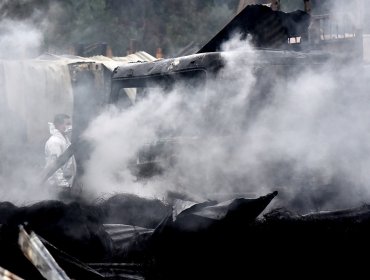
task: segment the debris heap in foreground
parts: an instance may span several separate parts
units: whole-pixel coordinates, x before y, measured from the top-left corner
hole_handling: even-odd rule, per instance
[[[254,199],[238,198],[227,201],[206,201],[202,203],[194,203],[175,215],[171,207],[157,200],[150,200],[130,195],[119,195],[97,205],[88,205],[76,202],[66,204],[59,201],[45,201],[26,207],[17,207],[7,202],[0,203],[0,266],[24,279],[44,279],[42,275],[64,275],[65,279],[175,279],[246,278],[250,275],[271,276],[290,276],[311,273],[329,273],[333,276],[346,272],[363,273],[367,266],[360,266],[365,261],[369,247],[370,225],[370,206],[366,205],[357,208],[339,211],[314,213],[306,215],[296,215],[284,209],[274,209],[261,217],[260,215],[278,192],[274,192]],[[33,265],[37,252],[41,252],[45,259],[40,263],[50,263],[52,268],[42,265]],[[28,246],[25,237],[29,235],[36,246]],[[49,279],[58,279],[53,276],[45,276]],[[55,268],[58,273],[48,271]]]

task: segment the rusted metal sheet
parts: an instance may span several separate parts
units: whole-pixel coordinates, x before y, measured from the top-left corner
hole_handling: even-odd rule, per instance
[[[19,236],[18,243],[23,253],[39,271],[46,279],[51,280],[68,280],[70,279],[63,270],[56,262],[37,236],[33,232],[29,235],[23,227],[24,226],[20,226]]]

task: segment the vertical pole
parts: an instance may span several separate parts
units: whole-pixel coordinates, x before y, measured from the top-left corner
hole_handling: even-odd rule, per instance
[[[281,6],[280,4],[280,0],[270,0],[271,8],[272,10],[276,11],[280,11],[280,6]]]
[[[163,58],[163,55],[162,48],[157,48],[156,53],[156,58],[159,59]]]
[[[311,14],[311,1],[309,0],[303,0],[304,4],[304,11],[308,13],[309,14]]]

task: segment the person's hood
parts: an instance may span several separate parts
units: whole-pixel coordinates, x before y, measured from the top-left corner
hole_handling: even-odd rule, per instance
[[[50,134],[53,135],[61,134],[59,130],[55,128],[55,127],[54,123],[48,122],[49,130]]]

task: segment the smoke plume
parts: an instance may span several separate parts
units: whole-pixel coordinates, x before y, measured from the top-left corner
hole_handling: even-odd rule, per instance
[[[0,21],[0,59],[23,59],[37,57],[35,56],[39,55],[43,40],[42,31],[34,26],[31,21],[16,21],[9,19],[4,19]]]
[[[370,161],[368,155],[370,148],[369,136],[370,118],[366,75],[361,75],[359,65],[340,65],[332,61],[324,65],[295,72],[269,64],[268,69],[256,67],[261,55],[247,43],[236,38],[224,46],[224,50],[241,48],[249,54],[244,60],[237,51],[223,56],[227,62],[225,67],[213,81],[207,81],[206,93],[203,88],[195,89],[180,83],[169,94],[153,89],[147,98],[126,110],[112,108],[93,121],[85,136],[94,145],[94,151],[87,166],[86,184],[94,193],[131,192],[149,196],[163,197],[168,190],[183,191],[207,198],[222,194],[247,195],[259,195],[271,190],[281,190],[280,201],[282,205],[303,211],[349,207],[369,200],[369,175]],[[128,167],[135,161],[139,152],[144,146],[163,138],[176,139],[175,152],[175,163],[164,163],[164,174],[147,181],[137,180]]]
[[[44,29],[46,22],[35,23],[34,18],[41,17],[38,11],[33,11],[28,19],[18,20],[4,16],[0,23],[0,149],[0,201],[9,201],[18,204],[56,197],[56,192],[49,189],[44,185],[40,183],[41,173],[45,165],[44,150],[44,145],[49,135],[47,123],[53,120],[53,115],[60,112],[71,113],[72,107],[72,92],[68,66],[57,62],[33,59],[40,55],[44,42]]]

